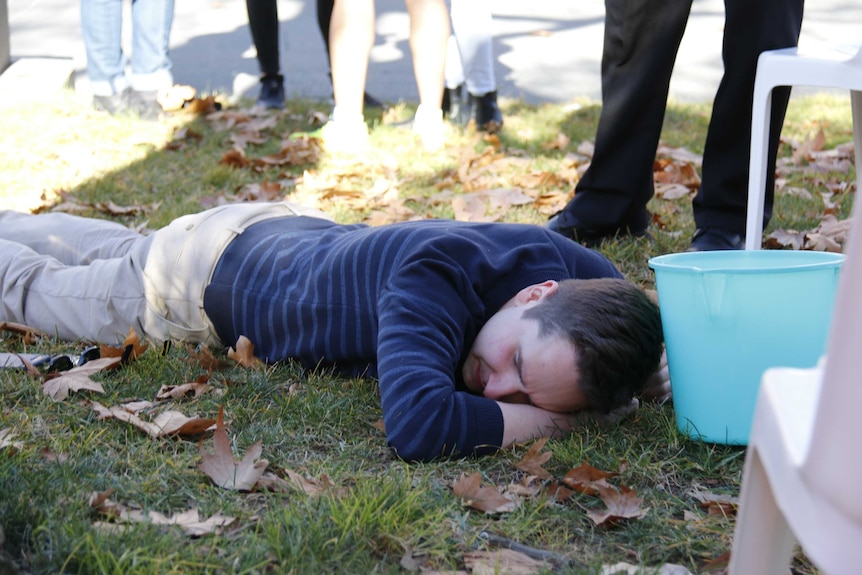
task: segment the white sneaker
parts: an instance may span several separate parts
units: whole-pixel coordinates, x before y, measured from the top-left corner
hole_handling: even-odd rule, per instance
[[[370,148],[370,143],[368,129],[364,121],[358,121],[330,120],[321,128],[320,133],[324,150],[330,153],[345,154],[356,154],[367,152]]]
[[[443,145],[445,137],[442,108],[430,108],[424,105],[420,105],[415,114],[413,125],[413,133],[418,136],[424,149],[429,152],[434,152],[440,149]]]

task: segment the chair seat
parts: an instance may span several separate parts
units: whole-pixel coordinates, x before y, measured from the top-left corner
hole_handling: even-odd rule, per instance
[[[745,250],[759,249],[762,243],[763,219],[767,176],[767,151],[769,138],[772,90],[779,86],[803,86],[850,90],[853,113],[855,150],[857,168],[862,165],[862,92],[862,46],[841,46],[814,45],[803,47],[763,51],[758,60],[753,97],[748,199],[747,204]],[[857,169],[857,189],[862,189],[862,169]]]
[[[768,51],[762,54],[758,63],[757,81],[769,86],[801,86],[824,87],[853,90],[862,90],[862,54],[858,51],[859,47],[816,45],[810,47],[792,48]]]

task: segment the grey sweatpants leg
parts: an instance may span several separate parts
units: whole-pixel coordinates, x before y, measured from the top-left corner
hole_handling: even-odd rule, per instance
[[[120,225],[105,221],[58,214],[33,216],[11,212],[0,212],[0,320],[22,323],[63,339],[83,339],[112,344],[122,341],[131,327],[143,335],[141,320],[146,303],[142,275],[152,238],[143,236]]]

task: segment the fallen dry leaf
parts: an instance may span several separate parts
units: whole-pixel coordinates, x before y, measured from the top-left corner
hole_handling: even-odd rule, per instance
[[[454,494],[464,500],[466,505],[489,514],[515,511],[518,505],[518,501],[512,497],[501,493],[495,487],[481,486],[481,475],[478,471],[468,476],[463,475],[452,484]]]
[[[182,360],[191,365],[196,365],[209,372],[228,369],[232,367],[232,363],[215,357],[206,345],[201,345],[197,351],[187,343],[186,349],[190,357]]]
[[[19,323],[2,321],[0,324],[0,332],[9,332],[21,336],[22,342],[29,345],[36,343],[39,337],[44,335],[40,330]]]
[[[311,496],[318,496],[326,493],[330,493],[340,497],[347,492],[343,489],[335,486],[327,475],[323,474],[319,480],[303,476],[291,470],[285,470],[292,487]]]
[[[618,489],[600,480],[594,483],[600,497],[607,507],[606,511],[588,511],[587,515],[598,526],[611,526],[622,520],[644,517],[650,508],[641,508],[642,499],[638,497],[633,489],[622,486]]]
[[[92,360],[81,366],[73,368],[45,381],[42,386],[43,392],[50,396],[54,401],[63,401],[68,398],[70,392],[85,390],[104,393],[104,389],[101,384],[90,379],[90,375],[113,369],[120,364],[122,358],[101,358]]]
[[[516,468],[544,479],[550,478],[551,474],[542,467],[552,456],[551,452],[541,452],[549,438],[545,437],[534,442],[521,460],[516,464]]]
[[[141,342],[140,338],[134,330],[131,326],[123,343],[118,347],[106,345],[100,345],[100,357],[127,357],[127,361],[134,360],[141,356],[148,348],[148,345]]]
[[[54,453],[51,449],[47,447],[43,447],[40,451],[40,455],[44,461],[51,463],[63,463],[68,460],[68,454],[62,453]],[[1,439],[0,443],[2,443]]]
[[[698,501],[701,507],[707,510],[708,515],[714,516],[731,517],[735,516],[739,503],[738,497],[713,493],[704,491],[697,489],[693,489],[689,493],[692,497]]]
[[[690,571],[681,565],[671,564],[664,564],[657,568],[636,566],[623,562],[612,565],[604,565],[599,575],[694,575]]]
[[[213,428],[217,420],[209,418],[191,418],[179,412],[170,410],[161,412],[151,421],[147,421],[137,415],[139,408],[137,404],[129,404],[118,406],[107,407],[97,402],[93,402],[91,406],[101,420],[110,419],[116,419],[137,427],[153,438],[174,435],[185,437],[198,435]]]
[[[156,511],[150,511],[146,512],[138,509],[130,509],[108,498],[115,490],[111,489],[104,492],[94,492],[90,494],[88,501],[90,508],[97,514],[105,517],[111,521],[128,524],[133,523],[148,523],[156,525],[180,527],[185,534],[192,537],[197,537],[207,534],[220,532],[220,529],[233,523],[236,519],[218,513],[205,520],[201,520],[198,509],[194,508],[169,516]],[[94,527],[104,529],[111,529],[116,527],[116,523],[95,522]]]
[[[196,382],[191,382],[178,385],[162,385],[157,393],[156,398],[157,401],[163,401],[171,399],[181,399],[191,394],[196,398],[213,389],[213,387],[207,383],[208,379],[208,375],[201,375]]]
[[[563,478],[563,483],[569,487],[579,492],[591,495],[598,495],[598,489],[594,484],[599,481],[608,479],[619,475],[613,472],[602,471],[585,462],[577,467],[569,470]]]
[[[22,449],[23,449],[23,443],[19,441],[14,441],[11,439],[17,435],[9,428],[0,430],[0,450],[9,449],[10,451],[10,455]]]
[[[492,551],[470,551],[464,554],[464,562],[473,575],[496,575],[500,574],[515,575],[531,575],[546,572],[550,566],[546,563],[532,558],[523,553],[509,549],[501,549]]]
[[[237,340],[235,348],[230,348],[228,352],[228,358],[232,359],[244,367],[249,368],[258,368],[263,365],[261,361],[254,356],[254,346],[250,340],[245,336],[241,335]]]
[[[268,464],[267,459],[259,459],[262,451],[262,442],[258,441],[248,448],[242,460],[236,461],[233,457],[223,418],[223,408],[220,408],[216,423],[216,428],[213,434],[213,453],[207,453],[201,444],[199,449],[202,459],[198,466],[217,486],[227,489],[242,491],[251,491],[265,470]]]

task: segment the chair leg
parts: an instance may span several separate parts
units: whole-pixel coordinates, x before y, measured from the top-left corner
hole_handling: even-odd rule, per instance
[[[754,90],[750,150],[750,161],[745,250],[754,250],[762,248],[763,217],[767,176],[768,147],[772,104],[772,85],[756,84]]]
[[[851,91],[851,102],[855,152],[855,163],[857,182],[856,190],[858,194],[862,188],[862,91]]]
[[[739,510],[737,517],[728,575],[786,575],[791,561],[795,539],[783,515],[778,507],[765,469],[755,446],[750,446],[745,466]]]

